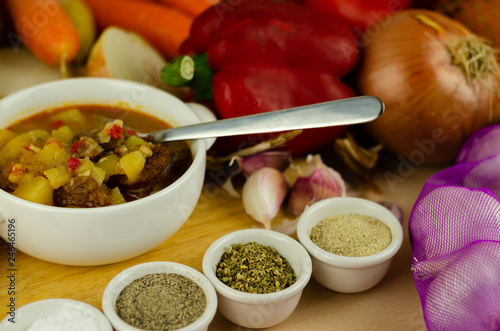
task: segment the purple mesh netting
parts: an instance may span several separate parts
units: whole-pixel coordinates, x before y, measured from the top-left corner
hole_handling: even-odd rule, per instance
[[[455,165],[436,174],[427,180],[413,208],[409,222],[409,231],[413,254],[413,276],[421,301],[426,325],[429,330],[500,330],[500,138],[500,125],[494,125],[479,131],[468,139],[460,151]]]
[[[500,125],[492,125],[476,132],[471,136],[467,140],[460,150],[456,160],[456,164],[465,162],[482,160],[494,155],[500,154]]]

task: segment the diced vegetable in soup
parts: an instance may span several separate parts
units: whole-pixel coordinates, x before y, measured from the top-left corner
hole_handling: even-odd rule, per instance
[[[88,105],[70,108],[51,109],[18,122],[5,129],[0,129],[0,188],[20,198],[41,204],[65,207],[98,207],[119,204],[145,197],[165,188],[184,174],[192,162],[192,153],[187,143],[183,142],[160,143],[154,144],[137,137],[134,131],[150,132],[170,127],[167,123],[148,115],[126,109]]]

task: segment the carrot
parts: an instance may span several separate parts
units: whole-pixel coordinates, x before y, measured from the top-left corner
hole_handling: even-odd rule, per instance
[[[132,0],[138,2],[153,2],[164,5],[171,8],[175,8],[194,18],[210,7],[221,2],[223,0]]]
[[[210,7],[220,2],[219,0],[155,0],[166,5],[171,6],[177,8],[194,17],[197,16]]]
[[[113,25],[138,33],[151,43],[160,52],[168,59],[172,59],[177,55],[179,47],[182,43],[189,35],[189,30],[193,19],[180,11],[176,9],[167,7],[159,4],[133,0],[85,0],[93,12],[98,28],[102,30],[107,27]]]
[[[48,65],[61,65],[64,74],[66,69],[65,65],[74,59],[79,51],[80,43],[78,32],[69,17],[56,0],[7,0],[8,9],[17,34],[16,38],[10,37],[11,43],[18,41],[22,42],[39,60]]]

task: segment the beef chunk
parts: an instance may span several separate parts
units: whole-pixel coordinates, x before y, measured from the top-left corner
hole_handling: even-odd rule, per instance
[[[134,182],[130,182],[124,175],[120,177],[118,186],[123,195],[128,199],[138,199],[149,195],[158,191],[172,183],[180,177],[189,167],[192,162],[192,157],[191,150],[185,142],[167,142],[156,144],[152,149],[153,155],[146,160],[145,166],[140,176]]]
[[[54,203],[56,206],[67,207],[78,207],[82,208],[107,206],[112,204],[113,198],[112,200],[111,190],[104,185],[99,185],[91,178],[87,176],[75,176],[70,182],[55,190],[54,191]]]
[[[92,160],[99,156],[104,150],[94,139],[90,138],[84,138],[80,140],[76,140],[72,147],[71,152],[73,152],[74,156],[79,158],[83,158],[88,157]]]

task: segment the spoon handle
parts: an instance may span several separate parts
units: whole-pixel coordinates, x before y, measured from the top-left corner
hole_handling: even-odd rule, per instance
[[[326,102],[250,115],[179,127],[159,131],[147,134],[146,137],[151,141],[165,141],[186,140],[261,133],[289,131],[293,130],[365,123],[376,119],[383,113],[385,105],[380,98],[372,96],[356,97]]]

